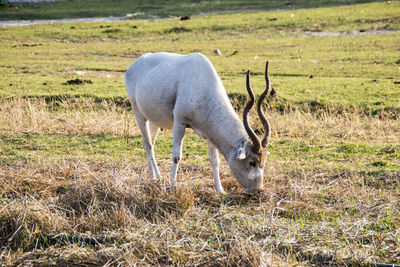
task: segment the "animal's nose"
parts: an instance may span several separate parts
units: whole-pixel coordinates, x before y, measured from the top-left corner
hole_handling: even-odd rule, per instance
[[[260,192],[263,187],[263,180],[262,178],[256,181],[258,182],[247,188],[245,188],[246,193],[250,193],[251,194]]]
[[[247,189],[246,187],[245,191],[246,193],[253,194],[257,193],[261,191],[261,188],[253,189]]]

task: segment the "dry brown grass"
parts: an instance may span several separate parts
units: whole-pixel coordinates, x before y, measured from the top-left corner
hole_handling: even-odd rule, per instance
[[[266,169],[265,187],[258,195],[247,195],[233,178],[225,162],[221,167],[222,183],[229,195],[223,196],[214,192],[210,168],[205,156],[197,156],[202,160],[194,165],[192,157],[184,157],[179,175],[180,184],[173,193],[166,189],[166,180],[147,181],[143,158],[131,163],[129,158],[121,162],[76,159],[59,161],[50,159],[37,162],[20,162],[0,165],[0,261],[6,265],[51,264],[66,265],[81,264],[106,266],[135,264],[142,265],[268,266],[356,264],[365,265],[377,262],[400,263],[400,220],[399,216],[400,186],[400,173],[387,169],[372,175],[360,168],[342,169],[328,165],[323,168],[313,166],[313,159],[271,156]],[[132,116],[126,109],[114,103],[97,103],[85,99],[60,101],[56,106],[37,99],[3,99],[0,106],[0,134],[4,136],[59,133],[76,135],[107,134],[118,136],[138,135]],[[345,113],[323,112],[316,114],[298,110],[284,114],[268,112],[274,132],[273,142],[284,140],[310,140],[319,144],[325,142],[332,145],[343,142],[366,142],[398,145],[398,118],[366,116],[359,113]],[[170,159],[160,158],[161,172],[166,176],[170,169]]]
[[[353,177],[342,175],[330,177],[316,173],[286,173],[274,169],[270,174],[264,189],[259,195],[244,195],[224,164],[222,172],[223,184],[230,193],[226,196],[217,195],[212,188],[212,179],[204,179],[193,183],[193,176],[199,176],[198,172],[188,171],[179,177],[183,183],[172,193],[165,188],[162,181],[152,182],[141,178],[141,166],[124,165],[107,168],[103,165],[76,162],[66,165],[28,166],[11,167],[2,166],[1,181],[2,207],[0,211],[1,225],[2,260],[11,264],[38,262],[76,264],[80,262],[107,265],[139,263],[145,265],[166,265],[246,266],[274,261],[273,266],[294,260],[328,265],[338,261],[346,263],[371,263],[381,258],[375,254],[385,248],[386,258],[399,258],[399,236],[390,234],[399,227],[398,218],[393,218],[391,230],[376,231],[373,227],[389,227],[376,224],[378,218],[385,218],[386,213],[398,205],[399,195],[393,194],[393,189],[381,192],[356,185]],[[53,235],[79,236],[79,240],[68,242]],[[19,248],[24,250],[16,253],[11,251]],[[199,175],[209,177],[206,172]]]
[[[113,102],[103,101],[97,104],[93,99],[81,98],[67,98],[47,104],[45,98],[34,99],[15,98],[11,99],[0,99],[0,134],[5,135],[30,134],[49,134],[56,133],[81,135],[110,133],[116,135],[138,135],[140,132],[133,123],[133,117],[131,112]]]
[[[400,129],[398,126],[400,123],[400,118],[387,116],[383,118],[376,116],[369,116],[357,110],[340,112],[328,111],[322,111],[317,113],[305,112],[297,108],[296,110],[282,114],[271,111],[268,113],[270,118],[275,140],[286,138],[300,138],[304,140],[334,140],[361,141],[381,143],[398,143],[400,134]]]
[[[33,166],[19,166],[31,171],[29,173],[5,166],[1,176],[3,201],[0,215],[2,228],[0,230],[1,243],[11,249],[23,248],[33,254],[48,254],[40,251],[40,248],[46,248],[46,237],[64,233],[98,239],[96,249],[97,253],[90,252],[92,248],[84,254],[93,256],[88,260],[97,264],[107,263],[102,258],[115,263],[124,262],[140,262],[148,264],[195,263],[202,263],[206,265],[247,264],[260,262],[261,252],[257,246],[231,234],[229,239],[223,240],[217,245],[208,245],[207,240],[212,234],[212,230],[203,227],[200,233],[191,233],[194,243],[185,237],[188,225],[177,221],[183,216],[189,216],[197,221],[208,220],[209,213],[202,207],[196,208],[205,205],[216,210],[223,197],[214,194],[210,180],[201,185],[201,189],[194,191],[193,185],[186,181],[172,193],[158,182],[144,180],[138,175],[139,169],[131,169],[127,166],[110,171],[98,166],[91,166],[79,162],[69,165],[44,166],[38,169]],[[14,263],[33,260],[24,252],[19,259],[15,254],[11,258],[3,254],[4,259]],[[194,246],[196,252],[193,258],[186,258]],[[75,244],[70,244],[69,249],[78,248]],[[74,262],[73,257],[68,256],[68,260]],[[12,179],[13,183],[6,183]]]
[[[5,135],[28,134],[47,134],[58,133],[79,135],[98,134],[110,134],[123,136],[128,135],[141,135],[135,124],[132,112],[112,101],[103,101],[97,104],[93,99],[81,98],[59,100],[47,105],[45,98],[33,99],[14,98],[12,99],[0,99],[0,134]],[[368,116],[357,110],[339,112],[322,111],[318,113],[306,112],[298,109],[293,111],[282,114],[270,110],[268,113],[273,129],[275,141],[282,138],[301,138],[308,140],[338,139],[352,141],[371,141],[381,143],[397,143],[400,135],[399,116],[387,116],[383,118],[376,116]],[[254,113],[253,118],[258,118]]]

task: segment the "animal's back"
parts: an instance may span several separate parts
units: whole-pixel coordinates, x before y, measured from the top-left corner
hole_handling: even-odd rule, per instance
[[[212,87],[223,86],[213,66],[205,56],[198,54],[181,55],[161,52],[159,53],[148,53],[141,56],[131,65],[126,74],[125,80],[129,97],[134,109],[142,114],[147,119],[159,126],[165,128],[171,128],[173,124],[174,116],[173,112],[177,101],[185,101],[184,108],[190,109],[190,105],[195,105],[204,94]]]

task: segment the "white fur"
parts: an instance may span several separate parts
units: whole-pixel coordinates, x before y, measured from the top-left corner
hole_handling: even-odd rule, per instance
[[[191,127],[199,136],[208,140],[209,155],[214,177],[214,185],[216,190],[224,193],[220,180],[218,150],[224,155],[236,178],[245,188],[251,191],[262,186],[262,171],[247,170],[246,153],[251,145],[243,124],[235,112],[229,100],[220,78],[209,60],[203,55],[198,53],[186,55],[182,55],[160,52],[162,53],[147,53],[138,58],[127,70],[125,80],[128,94],[138,125],[143,133],[143,145],[145,149],[150,177],[160,177],[154,153],[154,144],[159,128],[173,128],[173,147],[172,158],[173,164],[170,179],[170,184],[175,185],[179,162],[182,157],[182,144],[185,128]],[[258,182],[253,182],[255,178]]]

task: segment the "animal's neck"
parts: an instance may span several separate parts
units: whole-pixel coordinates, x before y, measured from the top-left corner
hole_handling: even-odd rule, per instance
[[[227,158],[230,152],[237,149],[240,143],[244,142],[247,138],[246,134],[241,130],[244,130],[243,126],[239,120],[240,124],[234,123],[231,121],[225,123],[221,122],[219,126],[212,129],[210,129],[211,135],[210,133],[207,137],[219,150],[223,155]]]
[[[211,109],[210,114],[207,125],[210,125],[205,129],[203,129],[203,133],[219,150],[226,158],[232,150],[237,148],[240,143],[248,139],[247,134],[244,128],[243,124],[235,112],[231,105],[214,105]]]

